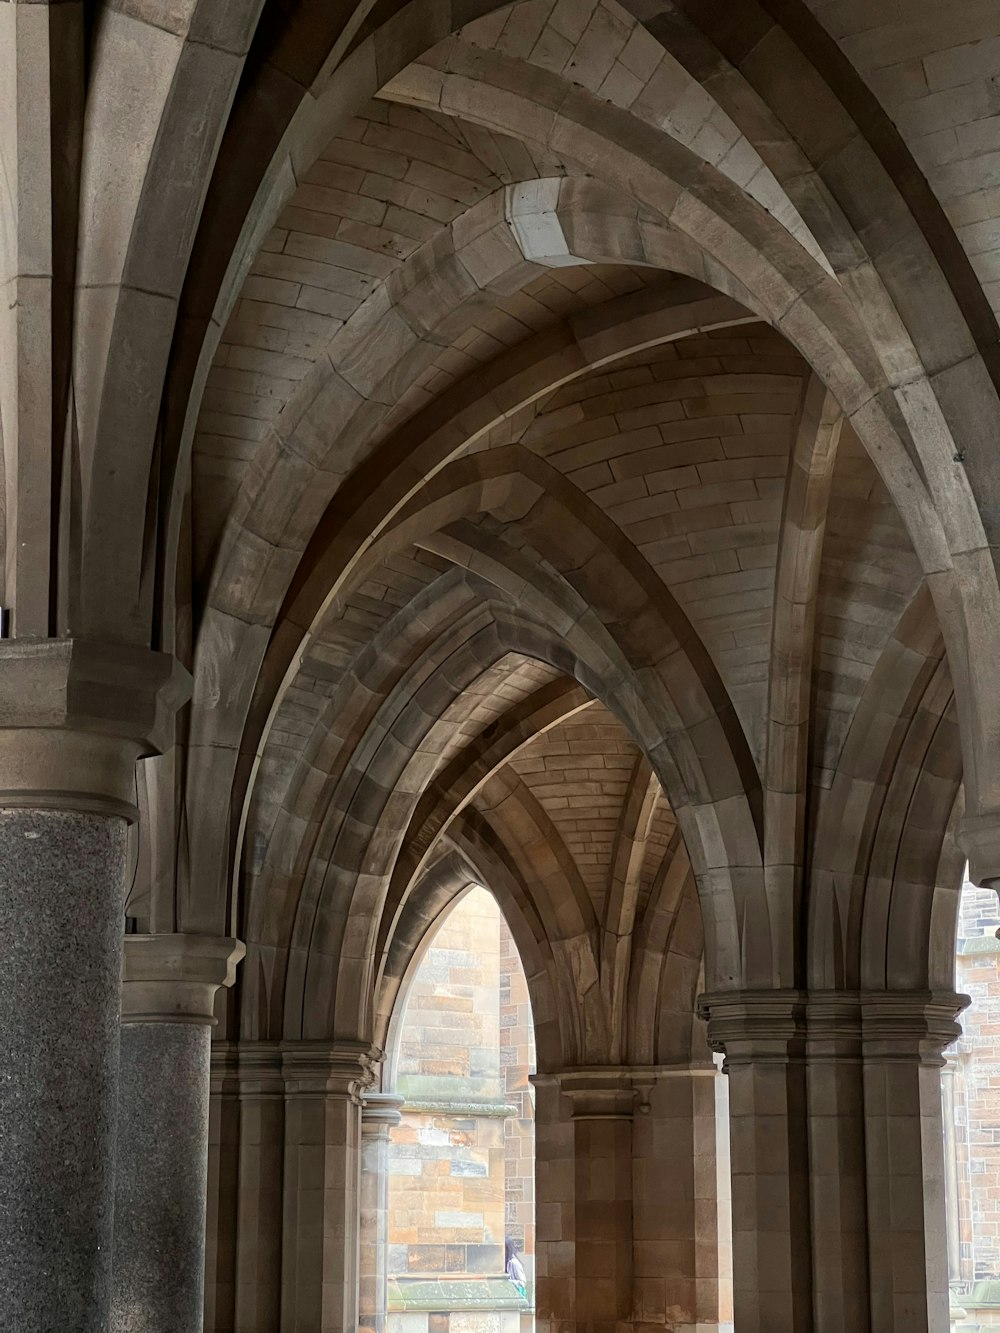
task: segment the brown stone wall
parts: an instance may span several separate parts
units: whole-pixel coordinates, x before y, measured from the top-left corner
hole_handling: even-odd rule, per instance
[[[972,1002],[963,1016],[963,1035],[951,1057],[953,1088],[945,1093],[946,1137],[956,1160],[956,1181],[952,1193],[952,1276],[955,1299],[968,1311],[968,1318],[957,1325],[960,1330],[1000,1327],[1000,968],[1000,942],[995,938],[1000,921],[996,893],[966,884],[962,893],[957,944],[956,989],[969,995]]]
[[[501,920],[500,941],[500,1056],[505,1102],[517,1111],[504,1122],[505,1193],[505,1234],[515,1238],[522,1250],[522,1260],[530,1281],[533,1275],[534,1241],[534,1112],[533,1093],[529,1079],[536,1066],[531,1011],[526,978],[512,937],[506,923]]]
[[[409,1100],[499,1100],[501,1095],[500,1054],[500,914],[492,897],[483,889],[471,891],[446,917],[424,958],[409,993],[400,1030],[400,1042],[396,1073],[397,1090]]]
[[[503,1280],[505,1235],[513,1235],[525,1251],[524,1263],[530,1279],[533,1275],[534,1223],[534,1161],[533,1094],[529,1079],[534,1066],[534,1043],[527,983],[513,940],[493,897],[484,889],[472,889],[445,918],[418,968],[397,1032],[396,1091],[406,1098],[400,1125],[390,1132],[387,1267],[390,1284],[390,1331],[424,1327],[424,1319],[448,1320],[450,1333],[462,1330],[472,1317],[493,1318],[497,1329],[519,1333],[519,1312],[458,1309],[425,1312],[409,1306],[418,1283],[438,1284],[442,1300],[488,1301],[490,1294],[510,1295]],[[486,1290],[483,1279],[501,1283]],[[455,1284],[468,1283],[460,1295]]]
[[[428,1274],[500,1273],[503,1267],[503,1119],[480,1116],[404,1112],[402,1124],[393,1132],[390,1152],[389,1273]]]

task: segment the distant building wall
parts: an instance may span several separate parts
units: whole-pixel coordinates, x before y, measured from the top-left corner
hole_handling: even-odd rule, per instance
[[[406,1099],[401,1124],[391,1131],[388,1159],[389,1185],[388,1217],[389,1333],[524,1333],[523,1303],[504,1274],[504,1239],[511,1234],[523,1248],[525,1269],[532,1278],[534,1242],[534,1144],[532,1091],[529,1080],[535,1057],[526,977],[509,931],[491,894],[475,888],[447,915],[427,951],[408,994],[399,1032],[395,1090]]]
[[[949,1056],[949,1069],[944,1080],[946,1146],[951,1163],[949,1238],[955,1328],[962,1333],[1000,1327],[1000,966],[1000,944],[995,935],[1000,922],[997,894],[965,883],[961,899],[957,945],[956,987],[971,997],[971,1004],[962,1017],[963,1035]]]

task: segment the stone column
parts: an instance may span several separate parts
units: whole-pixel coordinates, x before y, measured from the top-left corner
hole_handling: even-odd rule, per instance
[[[282,1065],[285,1083],[285,1131],[281,1333],[355,1333],[358,1326],[361,1107],[363,1093],[371,1083],[379,1052],[359,1041],[282,1043]]]
[[[385,1333],[387,1312],[388,1175],[388,1158],[391,1129],[400,1123],[404,1098],[392,1093],[366,1092],[363,1099],[361,1133],[360,1234],[360,1328],[368,1333]]]
[[[958,1160],[958,1128],[956,1121],[955,1077],[957,1069],[957,1060],[947,1058],[942,1073],[942,1107],[944,1142],[945,1194],[946,1207],[949,1284],[962,1282],[961,1232],[961,1205]]]
[[[200,1333],[203,1327],[209,1107],[210,1039],[216,990],[232,984],[244,947],[239,941],[198,935],[168,934],[126,936],[121,1001],[121,1069],[119,1097],[111,1333]]]
[[[940,1075],[943,1047],[956,1038],[961,997],[921,993],[772,991],[703,996],[711,1042],[725,1051],[730,1084],[734,1238],[734,1311],[737,1333],[936,1333],[949,1326]]]
[[[276,1042],[240,1042],[238,1047],[239,1111],[239,1149],[236,1261],[235,1330],[278,1330],[281,1316],[283,1190],[285,1103],[280,1044]]]
[[[535,1179],[536,1213],[535,1289],[537,1333],[553,1333],[572,1317],[575,1298],[574,1288],[576,1223],[575,1210],[575,1145],[571,1103],[561,1095],[558,1076],[539,1073],[531,1078],[535,1088]]]
[[[886,992],[863,997],[864,1073],[871,1327],[881,1333],[936,1333],[950,1326],[943,1131],[941,1109],[941,1073],[944,1049],[961,1034],[956,1018],[968,999],[951,993],[915,994]]]
[[[700,1004],[709,1022],[709,1040],[714,1047],[724,1050],[729,1081],[733,1230],[733,1289],[735,1326],[739,1333],[813,1333],[811,1225],[807,1108],[805,996],[801,992],[727,992],[703,997]]]
[[[816,1333],[853,1333],[868,1329],[870,1314],[865,1168],[865,1097],[861,1061],[861,1006],[857,995],[825,992],[810,994],[807,1018],[807,1081],[814,1318]]]
[[[707,1330],[720,1324],[720,1212],[716,1133],[716,1085],[726,1082],[714,1065],[651,1070],[649,1085],[640,1088],[637,1110],[633,1123],[633,1220],[634,1276],[633,1318],[638,1326]]]
[[[208,1140],[208,1193],[206,1214],[205,1304],[204,1333],[233,1333],[235,1325],[237,1221],[239,1202],[239,1159],[240,1125],[238,1042],[212,1041],[210,1060],[209,1131]]]
[[[639,1095],[628,1070],[612,1066],[536,1076],[537,1101],[538,1301],[539,1328],[569,1333],[569,1329],[589,1329],[631,1319],[633,1298],[632,1161],[633,1114]],[[558,1103],[552,1095],[558,1089]]]
[[[166,745],[173,711],[185,693],[171,660],[148,651],[68,640],[11,641],[0,644],[0,940],[0,1292],[0,1328],[23,1333],[103,1333],[108,1327],[111,1287],[112,1221],[119,1051],[119,1007],[127,824],[135,818],[135,760]]]

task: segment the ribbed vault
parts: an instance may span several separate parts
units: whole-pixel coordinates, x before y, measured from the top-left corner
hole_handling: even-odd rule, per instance
[[[804,8],[778,22],[752,2],[734,30],[693,5],[645,16],[612,0],[463,8],[414,3],[376,8],[341,31],[321,6],[263,6],[204,185],[203,220],[169,295],[177,308],[153,472],[168,495],[127,605],[191,663],[195,691],[174,753],[146,770],[134,912],[156,926],[243,934],[251,949],[233,1019],[251,1036],[371,1035],[388,986],[442,893],[487,855],[526,951],[532,938],[572,1058],[620,1059],[634,1040],[633,1006],[672,988],[657,969],[704,967],[708,988],[937,985],[959,790],[978,818],[998,791],[996,699],[971,665],[995,652],[997,592],[990,551],[994,515],[984,422],[995,421],[992,313],[969,284],[969,256],[941,231],[944,197],[916,191],[885,115],[860,97],[856,75],[827,55]],[[124,538],[135,496],[115,529],[113,487],[81,525],[94,558]],[[789,76],[823,112],[824,133],[802,123],[758,50],[780,48]],[[671,951],[676,921],[697,902],[705,943]],[[134,273],[158,230],[138,205]],[[101,421],[99,394],[80,419]]]

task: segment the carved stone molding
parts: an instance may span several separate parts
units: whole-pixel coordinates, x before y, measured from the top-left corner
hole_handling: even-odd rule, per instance
[[[134,765],[137,759],[166,750],[173,741],[173,716],[190,695],[190,676],[171,656],[136,646],[99,643],[76,639],[30,640],[0,641],[0,754],[4,755],[0,804],[7,806],[44,806],[116,814],[131,820],[136,818]]]
[[[699,1013],[708,1023],[709,1045],[725,1054],[727,1068],[743,1064],[898,1060],[943,1065],[943,1052],[961,1033],[956,1017],[969,1004],[968,997],[947,992],[813,991],[774,990],[705,994],[699,999]]]
[[[169,1023],[202,1023],[214,1025],[214,1002],[218,988],[234,984],[236,966],[245,954],[245,946],[237,939],[187,934],[126,935],[123,955],[122,1024],[158,1022]]]
[[[357,1041],[324,1042],[320,1041],[281,1042],[281,1063],[286,1098],[324,1098],[338,1095],[362,1106],[364,1093],[374,1085],[383,1053],[373,1045]]]

